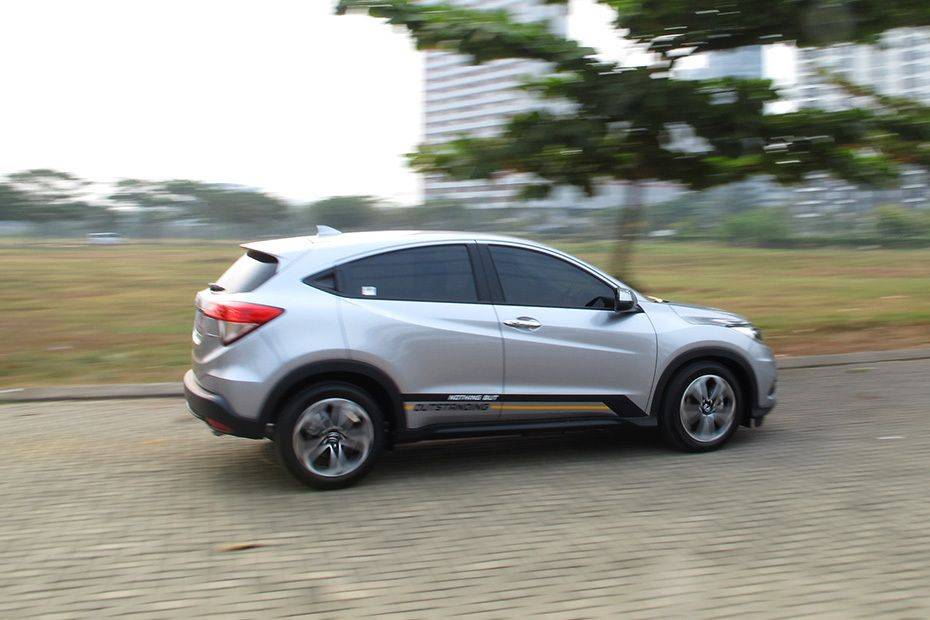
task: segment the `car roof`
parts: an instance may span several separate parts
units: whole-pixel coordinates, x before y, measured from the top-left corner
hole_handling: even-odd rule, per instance
[[[602,270],[573,256],[547,245],[515,237],[487,233],[409,230],[378,231],[342,233],[335,231],[322,234],[260,241],[241,244],[244,248],[261,252],[277,257],[282,265],[297,263],[305,274],[331,268],[348,260],[379,252],[432,243],[465,242],[496,242],[511,243],[544,250],[558,255],[584,267],[609,281],[620,282]]]
[[[293,237],[244,243],[242,247],[268,254],[283,259],[294,259],[312,250],[314,255],[331,260],[339,260],[363,253],[426,243],[463,241],[499,241],[525,244],[540,247],[545,247],[540,244],[512,237],[490,234],[446,231],[396,230],[355,232]]]

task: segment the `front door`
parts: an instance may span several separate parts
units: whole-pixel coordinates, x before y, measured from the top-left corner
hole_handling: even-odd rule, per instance
[[[540,419],[616,419],[644,415],[655,371],[657,349],[655,331],[645,312],[617,313],[613,311],[613,286],[596,274],[557,255],[516,245],[486,245],[504,297],[496,307],[502,326],[505,366],[500,420],[506,422]]]

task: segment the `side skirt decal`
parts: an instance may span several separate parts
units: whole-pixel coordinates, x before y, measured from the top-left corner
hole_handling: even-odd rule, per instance
[[[624,395],[538,395],[464,394],[406,394],[402,396],[407,413],[472,412],[478,415],[482,412],[493,413],[511,413],[531,414],[536,412],[547,414],[562,412],[569,414],[599,414],[612,413],[621,418],[638,417],[647,417],[646,413]]]

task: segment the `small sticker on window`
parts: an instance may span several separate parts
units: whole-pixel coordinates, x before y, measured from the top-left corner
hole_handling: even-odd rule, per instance
[[[361,286],[361,294],[364,296],[377,296],[377,287],[373,286]]]

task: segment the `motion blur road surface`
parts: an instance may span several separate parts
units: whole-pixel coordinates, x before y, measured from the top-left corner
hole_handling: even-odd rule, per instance
[[[741,430],[726,450],[701,456],[670,452],[650,433],[523,438],[410,446],[389,454],[358,487],[324,494],[302,488],[276,464],[271,443],[215,437],[188,415],[180,399],[22,404],[0,407],[5,428],[0,446],[0,617],[93,616],[133,612],[160,618],[226,614],[241,617],[318,612],[326,616],[392,614],[403,618],[472,613],[493,616],[541,615],[583,617],[627,614],[632,617],[733,616],[793,617],[801,615],[928,617],[930,606],[930,360],[782,371],[781,403],[761,430]]]

